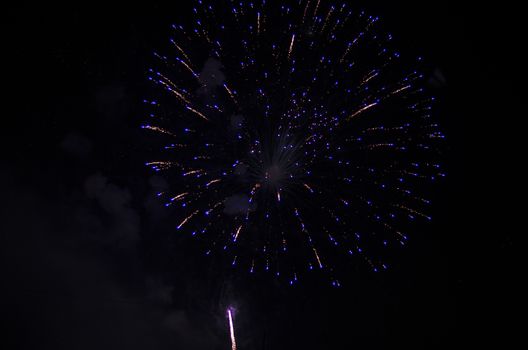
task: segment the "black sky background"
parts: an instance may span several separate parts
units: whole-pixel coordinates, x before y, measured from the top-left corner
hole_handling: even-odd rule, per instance
[[[520,14],[506,3],[462,7],[454,2],[393,2],[373,1],[363,7],[379,17],[405,45],[423,53],[437,79],[431,88],[439,98],[438,118],[448,137],[445,157],[448,179],[437,188],[433,223],[417,232],[390,271],[377,275],[358,269],[341,290],[310,283],[291,289],[265,278],[232,277],[203,258],[193,242],[171,234],[175,222],[152,195],[167,185],[161,177],[154,176],[142,166],[148,154],[139,126],[144,112],[140,103],[148,86],[144,74],[154,50],[167,40],[168,28],[186,13],[189,4],[63,5],[20,5],[6,10],[4,85],[7,91],[2,122],[3,158],[0,175],[1,318],[0,344],[6,349],[229,349],[225,308],[229,303],[237,307],[236,326],[240,349],[423,349],[452,348],[494,338],[506,345],[516,333],[517,258],[513,251],[515,236],[512,224],[496,219],[511,209],[504,196],[513,190],[508,174],[516,124],[521,95],[514,84],[521,70],[519,52]]]

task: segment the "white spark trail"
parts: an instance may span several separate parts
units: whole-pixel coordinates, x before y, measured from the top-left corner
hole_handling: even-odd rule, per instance
[[[231,309],[228,309],[229,324],[230,330],[230,335],[232,346],[232,350],[237,350],[235,335],[234,330],[232,314]]]

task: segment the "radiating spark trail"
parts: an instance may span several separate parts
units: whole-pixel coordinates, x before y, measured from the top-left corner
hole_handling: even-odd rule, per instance
[[[206,185],[206,187],[208,187],[213,184],[216,183],[220,182],[222,180],[220,179],[216,179],[209,181]]]
[[[371,72],[365,77],[365,78],[362,82],[362,84],[365,84],[372,79],[376,77],[376,76],[380,73],[375,70]]]
[[[223,84],[223,86],[228,93],[231,98],[235,103],[235,104],[239,104],[238,103],[232,91],[233,90],[230,90],[228,86],[226,85],[228,84]]]
[[[154,162],[149,162],[145,164],[148,166],[150,166],[154,168],[154,169],[165,170],[169,169],[170,168],[174,165],[177,165],[177,163],[175,163],[167,161],[156,161]]]
[[[198,174],[204,171],[202,170],[204,169],[197,169],[199,170],[194,170],[183,173],[183,176],[193,175],[194,174]]]
[[[186,103],[190,103],[190,101],[184,96],[174,87],[169,86],[169,84],[163,81],[160,81],[161,84],[166,86],[168,90],[174,94],[177,98]],[[173,85],[172,82],[171,84]]]
[[[197,210],[195,211],[183,220],[177,227],[177,229],[179,229],[184,225],[194,216],[200,211]]]
[[[320,4],[320,0],[318,0],[314,11],[314,18],[316,15]]]
[[[362,113],[370,108],[375,106],[379,103],[375,102],[374,102],[358,110],[348,117],[348,119],[351,119]]]
[[[329,10],[329,11],[324,21],[323,27],[322,27],[321,31],[322,33],[325,29],[327,25],[329,19],[332,13],[333,13],[334,7],[332,6]]]
[[[244,225],[240,225],[236,231],[236,233],[235,233],[233,241],[236,242],[236,240],[237,240],[243,226]]]
[[[189,57],[181,47],[173,40],[171,41],[174,45],[180,52],[185,58],[188,62],[191,62],[191,59]]]
[[[186,106],[186,110],[187,109],[192,112],[194,113],[203,119],[207,121],[210,121],[205,115],[200,112],[189,106]]]
[[[323,266],[320,258],[316,248],[312,248],[313,251],[317,261],[320,268],[323,268]]]
[[[310,1],[307,1],[303,14],[302,21],[303,24],[305,21],[305,19],[308,8],[310,4]]]
[[[289,47],[288,58],[289,59],[291,58],[291,54],[293,49],[295,38],[295,34],[292,34],[291,42]]]
[[[345,58],[350,50],[350,49],[352,45],[350,42],[344,52],[340,59],[340,63],[343,63],[345,60]]]
[[[412,85],[407,85],[403,87],[396,90],[391,93],[391,95],[393,95],[398,94],[398,93],[410,88],[411,86]]]
[[[423,213],[413,209],[407,207],[402,205],[396,205],[395,207],[405,210],[413,214],[418,215],[425,218],[429,220],[431,220],[431,217]]]
[[[164,129],[156,126],[146,125],[144,125],[140,128],[146,129],[157,132],[175,137],[176,137],[176,135],[167,130]]]
[[[237,348],[235,336],[233,321],[232,312],[230,308],[228,308],[228,314],[230,331],[230,335],[232,347],[232,350],[237,350]]]
[[[181,144],[170,144],[168,145],[163,147],[163,149],[167,150],[172,149],[179,149],[187,147],[187,145]]]
[[[172,201],[177,201],[184,198],[188,193],[189,192],[184,192],[186,193],[182,193],[170,199]]]
[[[196,73],[194,71],[184,60],[178,59],[177,59],[186,69],[190,71],[193,76],[199,80],[199,75]]]

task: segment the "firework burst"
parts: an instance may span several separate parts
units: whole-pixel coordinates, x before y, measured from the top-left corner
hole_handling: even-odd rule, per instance
[[[144,101],[149,107],[149,121],[141,126],[163,144],[162,151],[146,165],[164,174],[171,184],[171,190],[160,194],[168,207],[174,207],[176,229],[202,237],[210,246],[206,253],[218,252],[248,272],[265,271],[286,277],[290,284],[295,284],[302,273],[312,270],[332,271],[345,258],[357,256],[375,271],[386,268],[382,260],[384,247],[405,244],[409,223],[415,220],[430,220],[427,210],[430,201],[420,195],[430,182],[443,175],[437,162],[437,143],[444,137],[430,117],[432,100],[422,91],[423,77],[415,68],[421,60],[402,55],[393,47],[392,36],[379,29],[378,18],[350,10],[346,4],[335,6],[317,0],[302,0],[289,3],[222,1],[197,1],[188,23],[174,25],[169,49],[163,54],[155,53],[156,65],[148,71],[148,78],[155,86],[154,98]],[[332,283],[338,287],[339,282],[332,276]]]

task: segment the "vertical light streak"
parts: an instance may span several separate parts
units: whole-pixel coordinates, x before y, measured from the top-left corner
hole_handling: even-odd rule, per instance
[[[304,23],[307,11],[310,4],[310,1],[308,1],[305,7],[303,14],[302,23]]]
[[[332,13],[333,13],[334,7],[332,6],[329,10],[329,11],[324,21],[323,27],[322,27],[321,31],[322,33],[325,29],[327,25],[329,19]]]
[[[240,225],[237,230],[234,237],[233,241],[236,242],[243,226],[244,225]]]
[[[237,350],[235,335],[233,321],[232,312],[230,308],[228,308],[228,316],[229,320],[230,334],[231,341],[232,347],[231,345],[232,350]]]
[[[292,58],[291,57],[291,54],[293,49],[295,38],[295,34],[292,34],[291,42],[290,45],[288,55],[288,59]]]
[[[314,18],[316,15],[320,4],[320,0],[318,0],[314,11]]]
[[[317,248],[312,248],[317,261],[320,268],[323,268],[323,266],[318,253],[316,249]]]

